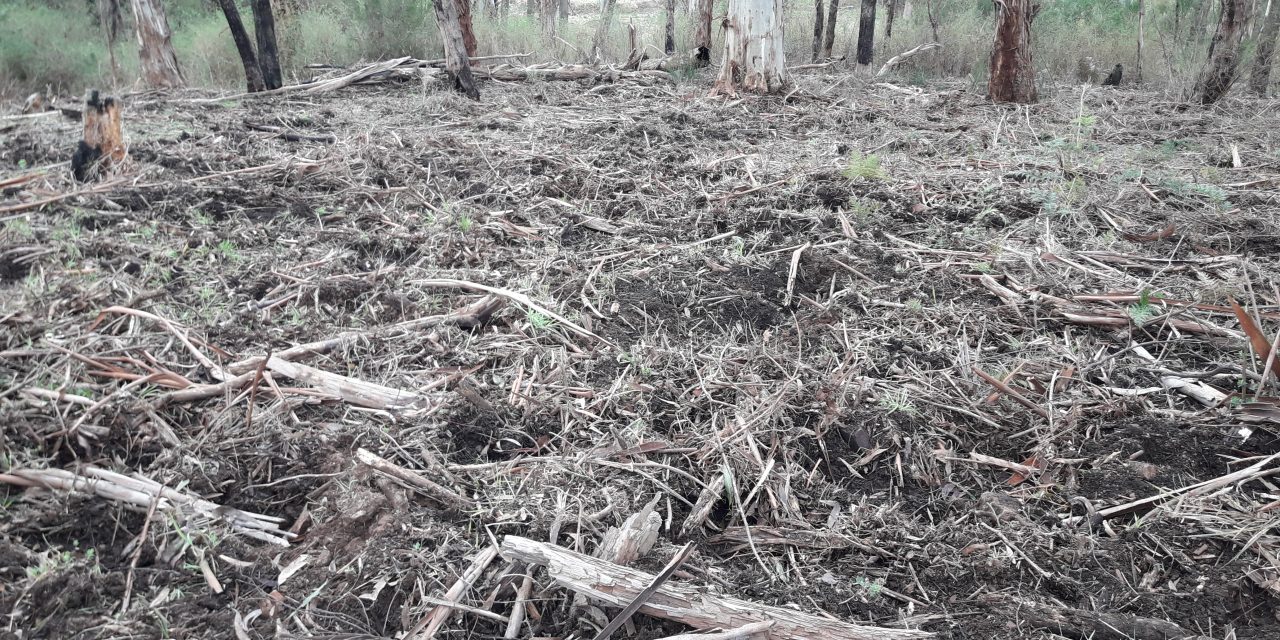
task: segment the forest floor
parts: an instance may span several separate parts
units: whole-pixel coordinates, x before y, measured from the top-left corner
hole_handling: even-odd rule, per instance
[[[1280,331],[1280,102],[1235,100],[1207,111],[1136,90],[1050,88],[1034,107],[997,107],[961,85],[911,88],[822,71],[800,76],[791,97],[707,99],[708,75],[673,84],[483,83],[480,104],[414,84],[349,87],[329,94],[194,102],[194,94],[126,100],[130,163],[108,181],[76,187],[66,168],[80,125],[57,116],[0,120],[0,638],[402,638],[448,597],[467,607],[446,618],[440,637],[502,637],[523,587],[521,637],[591,637],[618,609],[568,592],[546,570],[489,550],[514,535],[595,554],[606,532],[650,505],[658,541],[634,566],[654,574],[687,542],[693,549],[672,582],[859,625],[923,630],[944,638],[1280,638],[1280,407],[1231,301],[1244,305],[1270,337]],[[641,611],[617,637],[658,638],[690,629]],[[445,594],[473,562],[470,586]],[[309,351],[290,348],[358,332]],[[81,190],[40,209],[18,207]]]

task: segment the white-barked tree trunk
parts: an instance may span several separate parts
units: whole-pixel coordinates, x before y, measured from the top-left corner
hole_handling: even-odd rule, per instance
[[[725,21],[725,51],[720,74],[712,93],[722,95],[735,95],[739,90],[760,93],[774,93],[782,91],[788,84],[785,67],[783,12],[783,0],[729,0],[728,15]]]

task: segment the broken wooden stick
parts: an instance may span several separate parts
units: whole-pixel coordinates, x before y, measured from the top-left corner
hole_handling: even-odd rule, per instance
[[[661,572],[655,576],[645,588],[595,636],[594,640],[607,640],[630,619],[641,606],[650,599],[683,563],[693,551],[693,543],[686,543],[681,549],[677,551]]]
[[[288,361],[272,356],[267,360],[266,368],[270,370],[316,388],[328,394],[355,405],[374,409],[387,410],[418,409],[425,408],[425,399],[415,393],[392,388],[329,372],[306,365]]]
[[[1036,404],[1008,385],[996,378],[988,374],[976,367],[972,367],[972,371],[984,380],[1025,407],[1034,411],[1046,419],[1050,419],[1050,414],[1048,410]]]
[[[1269,469],[1265,468],[1280,457],[1280,452],[1264,458],[1245,468],[1215,478],[1118,505],[1100,510],[1090,516],[1072,516],[1065,519],[1068,524],[1078,523],[1090,518],[1098,522],[1130,514],[1145,512],[1168,501],[1185,496],[1196,496],[1212,492],[1232,484],[1241,483],[1280,473],[1280,467]]]
[[[466,510],[472,509],[476,506],[474,502],[452,490],[429,479],[414,471],[404,468],[374,454],[366,449],[360,448],[356,453],[357,460],[363,464],[382,474],[402,481],[415,488],[420,489],[444,504]]]
[[[454,582],[444,596],[443,601],[450,603],[457,603],[490,563],[498,556],[499,551],[497,547],[490,546],[479,554],[459,578]],[[455,610],[452,604],[440,604],[432,609],[430,613],[411,629],[405,636],[408,640],[428,640],[434,637]]]
[[[445,325],[452,325],[464,328],[474,328],[488,321],[489,317],[506,303],[500,296],[488,295],[470,304],[447,313],[417,318],[374,329],[349,331],[327,339],[298,345],[273,354],[275,358],[288,361],[295,361],[317,355],[321,355],[364,338],[391,336],[423,328]],[[256,356],[227,365],[225,370],[237,374],[243,374],[255,370],[264,357]]]
[[[934,634],[918,630],[862,626],[787,609],[714,594],[707,589],[668,583],[659,587],[638,610],[644,614],[676,621],[700,629],[722,629],[742,627],[749,624],[769,622],[773,624],[769,634],[774,640],[794,639],[815,640],[895,640],[933,638]],[[509,560],[518,560],[547,567],[550,575],[557,583],[574,591],[616,607],[624,607],[639,596],[654,579],[654,575],[613,564],[554,545],[509,535],[502,541],[501,552]]]

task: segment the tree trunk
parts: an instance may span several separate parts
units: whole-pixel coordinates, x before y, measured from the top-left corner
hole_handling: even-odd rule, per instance
[[[163,88],[172,88],[184,86],[184,81],[171,42],[171,33],[163,7],[160,0],[131,0],[139,46],[139,56],[145,79],[149,86]]]
[[[540,0],[526,0],[526,16],[531,18],[536,15],[540,15],[539,8],[540,10]]]
[[[695,58],[702,64],[709,64],[712,44],[712,14],[714,10],[714,0],[697,0],[697,14],[694,40]]]
[[[1031,45],[1031,24],[1040,7],[1032,0],[995,0],[996,30],[990,64],[989,95],[993,102],[1031,103],[1037,99]]]
[[[500,7],[499,12],[500,18],[504,23],[508,20],[510,13],[510,4],[511,0],[500,0]]]
[[[839,0],[828,0],[828,10],[825,28],[825,33],[823,41],[822,57],[829,59],[832,57],[839,6]]]
[[[815,18],[812,47],[812,61],[816,62],[820,59],[822,51],[822,43],[824,32],[824,11],[823,0],[815,0]]]
[[[928,21],[929,21],[934,42],[941,42],[939,31],[939,23],[933,7],[933,0],[926,0],[926,9]]]
[[[561,24],[567,23],[570,15],[570,0],[559,0],[558,4],[559,18]]]
[[[664,46],[664,53],[669,56],[675,53],[676,48],[675,41],[675,18],[676,0],[666,0],[666,16]]]
[[[1277,4],[1277,0],[1273,0],[1261,32],[1249,81],[1249,91],[1256,96],[1265,98],[1267,96],[1273,58],[1277,42],[1277,36],[1280,31],[1280,8]]]
[[[445,55],[446,72],[453,78],[456,89],[474,100],[479,100],[479,92],[470,68],[469,58],[466,47],[457,2],[445,1],[432,3],[439,27]]]
[[[472,21],[472,14],[470,0],[455,0],[459,17],[459,22],[465,47],[468,57],[475,57],[477,49],[477,41],[474,33]]]
[[[603,5],[601,11],[601,16],[592,40],[592,47],[590,55],[591,62],[598,65],[602,59],[602,51],[605,39],[611,25],[616,5],[616,0],[603,0]]]
[[[549,42],[553,42],[556,35],[557,25],[558,0],[541,0],[540,15],[540,23],[542,32],[545,38]]]
[[[876,0],[862,0],[858,35],[856,60],[859,65],[870,65],[873,59],[874,31],[876,12]]]
[[[258,63],[265,87],[270,90],[277,89],[282,86],[282,75],[279,61],[274,16],[270,0],[252,0],[251,5],[254,21],[257,45]]]
[[[115,48],[119,34],[123,27],[123,22],[120,9],[119,0],[97,0],[97,9],[99,21],[105,37],[112,74],[113,84],[118,82],[120,73]]]
[[[73,175],[77,181],[83,182],[97,178],[125,159],[126,149],[123,143],[121,121],[121,110],[119,102],[111,97],[100,97],[99,92],[94,89],[86,100],[85,108],[82,113],[83,125],[83,135],[71,162]]]
[[[885,31],[885,40],[887,41],[892,38],[893,26],[897,10],[897,0],[888,0],[886,20]]]
[[[245,72],[247,91],[252,92],[262,91],[265,87],[263,78],[256,57],[252,43],[242,22],[234,0],[216,0],[225,17],[232,37],[234,41]]]
[[[1223,0],[1221,16],[1217,29],[1210,43],[1209,55],[1192,91],[1192,98],[1205,105],[1213,104],[1229,91],[1236,78],[1242,38],[1247,17],[1247,0]]]
[[[1144,41],[1145,19],[1145,0],[1138,0],[1138,20],[1137,47],[1134,78],[1135,84],[1141,84],[1143,80],[1143,61]]]
[[[738,90],[760,93],[773,93],[782,91],[788,84],[785,65],[783,7],[782,0],[729,0],[728,13],[725,23],[725,51],[720,74],[712,91],[712,95],[736,95]]]

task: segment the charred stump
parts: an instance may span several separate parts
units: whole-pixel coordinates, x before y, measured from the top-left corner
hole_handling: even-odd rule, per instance
[[[112,97],[102,97],[98,90],[93,90],[86,99],[85,108],[82,113],[83,125],[83,134],[71,161],[73,176],[78,181],[83,182],[95,179],[125,160],[126,154],[122,133],[121,107],[119,101]]]
[[[1040,7],[1034,0],[995,0],[996,28],[990,65],[989,92],[990,99],[995,102],[1031,103],[1037,100],[1031,44],[1031,25]]]

